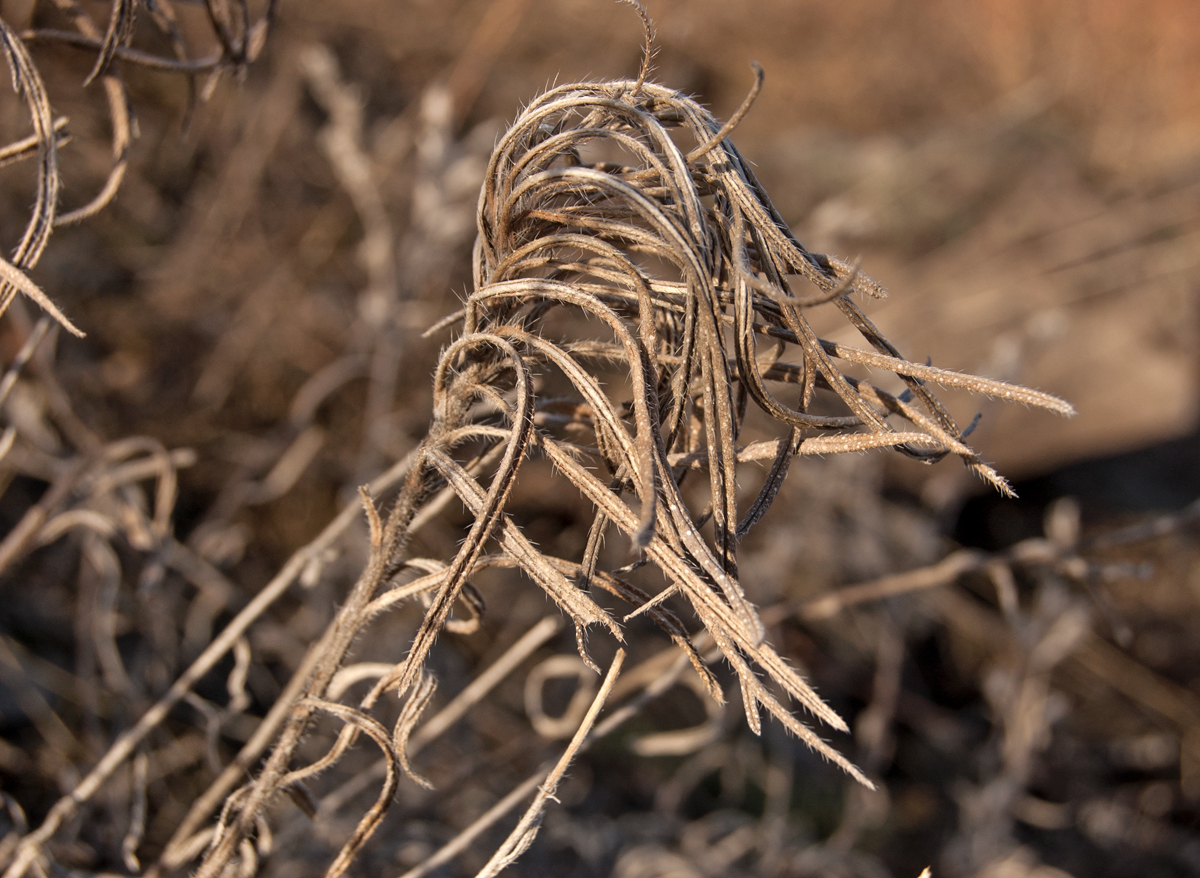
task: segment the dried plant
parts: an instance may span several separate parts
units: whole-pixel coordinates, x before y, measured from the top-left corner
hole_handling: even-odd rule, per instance
[[[434,376],[434,416],[426,438],[408,460],[403,488],[385,520],[364,488],[371,539],[371,560],[298,676],[282,731],[256,780],[228,798],[199,875],[216,877],[238,856],[272,798],[333,765],[363,733],[384,753],[386,778],[379,797],[328,870],[341,875],[384,817],[402,773],[423,784],[410,763],[408,743],[435,688],[424,662],[443,627],[471,627],[482,601],[471,580],[487,568],[518,568],[556,603],[575,625],[580,658],[598,672],[585,644],[588,628],[598,626],[622,642],[622,626],[592,595],[596,589],[610,592],[651,617],[676,641],[713,699],[723,701],[723,690],[701,654],[714,645],[736,674],[749,727],[761,731],[760,707],[868,787],[872,782],[797,718],[763,681],[764,676],[822,721],[844,731],[845,724],[771,646],[738,578],[736,543],[767,512],[794,456],[891,447],[925,462],[952,455],[1004,492],[1007,485],[963,443],[963,432],[926,386],[931,382],[1071,414],[1068,404],[1039,392],[907,362],[877,331],[851,296],[883,294],[877,285],[842,261],[808,252],[793,238],[728,136],[755,96],[723,127],[691,98],[647,80],[648,62],[637,80],[563,85],[534,100],[499,142],[489,164],[479,206],[473,290],[463,309],[434,328],[462,325],[459,337],[443,351]],[[532,458],[542,458],[595,508],[587,544],[579,558],[554,557],[539,551],[505,510],[519,471]],[[337,701],[335,681],[353,643],[373,618],[418,595],[430,603],[406,657],[384,673],[356,706]],[[414,523],[455,495],[474,520],[451,560],[409,558],[405,551]],[[810,328],[805,310],[825,303],[839,309],[875,350],[822,341]],[[481,874],[495,874],[528,847],[554,780],[546,780],[536,803]],[[293,768],[305,730],[320,713],[340,718],[344,731],[321,759]],[[738,443],[751,400],[785,432],[777,439]],[[738,465],[770,459],[769,475],[751,503],[738,505]],[[908,389],[897,395],[842,372],[837,360],[898,375]],[[626,536],[634,563],[605,569],[600,546],[611,531]],[[563,760],[582,746],[624,655],[619,650],[606,683]],[[660,570],[666,586],[652,597],[626,576],[645,562]],[[407,699],[390,731],[371,713],[388,693]],[[685,598],[703,631],[693,636],[665,603],[675,595]],[[693,470],[708,474],[703,510],[681,488]],[[815,295],[797,295],[797,277],[817,288]],[[602,327],[603,338],[584,338],[579,327]],[[541,386],[569,386],[569,394],[547,395]],[[450,616],[460,602],[471,615],[465,620]],[[620,160],[588,161],[597,149]]]
[[[28,224],[10,262],[0,257],[0,315],[5,312],[19,291],[37,303],[47,314],[30,333],[31,347],[27,356],[17,358],[0,400],[7,396],[7,389],[50,326],[49,317],[76,336],[84,335],[26,273],[37,264],[54,229],[92,218],[112,202],[124,178],[136,129],[125,86],[116,67],[118,61],[154,70],[175,72],[188,76],[190,100],[194,102],[198,96],[197,77],[207,75],[202,94],[210,95],[222,75],[229,71],[242,72],[261,52],[275,14],[277,0],[269,0],[261,15],[255,19],[246,0],[207,0],[206,8],[218,51],[205,59],[192,59],[170,0],[146,3],[154,28],[168,39],[176,57],[166,58],[131,48],[139,0],[113,0],[108,25],[103,31],[76,0],[54,0],[55,7],[69,18],[75,30],[33,29],[18,33],[0,18],[0,45],[12,76],[13,89],[26,102],[34,133],[0,148],[0,167],[31,157],[37,160],[36,197]],[[60,210],[60,149],[69,142],[69,119],[54,116],[45,83],[26,43],[61,43],[97,53],[96,61],[83,86],[99,79],[105,92],[112,142],[112,167],[99,191],[87,203],[67,211]]]
[[[738,574],[737,544],[767,513],[796,457],[889,448],[924,462],[953,456],[1004,493],[1009,487],[963,442],[966,434],[928,388],[936,384],[1071,414],[1068,404],[1036,391],[906,361],[872,324],[853,298],[884,293],[847,262],[808,252],[792,235],[729,137],[762,86],[761,70],[744,106],[724,126],[692,99],[649,80],[649,52],[636,80],[560,86],[532,102],[498,143],[488,166],[479,205],[473,288],[463,308],[430,331],[458,330],[433,373],[434,417],[421,446],[361,491],[371,539],[368,563],[326,630],[291,669],[292,678],[238,753],[191,805],[147,875],[177,870],[203,856],[198,874],[253,873],[270,847],[269,804],[284,792],[308,809],[306,782],[340,761],[363,734],[381,751],[380,769],[347,781],[347,787],[383,779],[379,793],[326,872],[344,874],[379,827],[405,777],[424,785],[413,759],[555,633],[558,619],[542,620],[430,719],[422,719],[437,684],[425,665],[440,631],[476,630],[485,602],[474,581],[489,569],[522,571],[572,620],[581,661],[600,673],[587,645],[593,626],[624,642],[623,622],[644,613],[666,632],[682,655],[654,656],[618,680],[626,653],[617,648],[600,687],[568,710],[565,750],[409,873],[426,875],[530,796],[525,813],[479,874],[494,875],[522,855],[571,760],[686,675],[717,704],[726,698],[716,662],[722,657],[736,679],[748,726],[761,733],[761,709],[868,788],[872,781],[792,713],[789,697],[836,730],[847,726],[773,646]],[[250,626],[297,581],[319,581],[331,547],[359,513],[349,506],[247,603],[174,681],[113,744],[35,830],[4,851],[8,878],[46,867],[48,843],[129,765],[130,827],[121,847],[128,869],[142,870],[136,855],[145,830],[147,743],[182,702],[206,716],[214,739],[224,721],[246,710]],[[83,546],[100,593],[113,602],[121,580],[111,521],[131,522],[129,543],[202,589],[233,591],[221,575],[169,535],[176,471],[188,458],[152,442],[113,443],[69,472],[0,548],[0,568],[73,527],[90,528]],[[96,202],[62,217],[55,216],[56,124],[20,41],[5,43],[38,126],[36,139],[8,152],[39,156],[45,169],[44,196],[6,289],[36,295],[19,270],[31,266],[52,225],[98,211],[119,186],[129,143],[128,111],[114,68],[124,61],[195,76],[241,70],[259,51],[275,5],[253,26],[245,4],[207,3],[219,51],[207,59],[188,59],[167,4],[146,4],[176,49],[177,59],[152,58],[129,46],[136,2],[120,0],[103,35],[79,12],[76,34],[41,30],[24,35],[99,51],[91,77],[104,80],[113,118],[115,169]],[[394,307],[400,282],[387,255],[395,237],[372,184],[359,111],[326,52],[302,58],[305,76],[331,122],[322,142],[371,239],[361,254],[377,307],[370,335],[372,390],[386,415],[396,371],[381,313]],[[507,508],[523,466],[548,462],[564,489],[577,492],[594,510],[585,546],[576,557],[559,557],[540,550]],[[414,598],[428,606],[407,654],[381,665],[347,665],[353,646],[373,624]],[[412,557],[409,538],[457,498],[473,520],[452,559]],[[862,349],[820,339],[805,316],[816,307],[837,308],[868,343]],[[108,612],[93,634],[103,671],[119,685],[124,672]],[[219,710],[198,696],[193,687],[231,654],[227,704]],[[321,716],[343,724],[335,741],[315,760],[301,746]],[[769,464],[760,488],[747,499],[738,480],[756,463]],[[893,393],[860,377],[864,368],[889,374],[904,391]],[[154,512],[127,485],[155,478]],[[604,591],[629,605],[620,619],[595,593]],[[80,483],[90,486],[85,499],[64,511],[64,499]],[[375,680],[357,702],[344,696],[351,684]],[[399,487],[386,519],[374,499]],[[301,468],[315,454],[310,443],[296,452]],[[629,551],[605,553],[606,539]]]
[[[199,60],[190,58],[187,39],[169,1],[113,0],[107,28],[98,27],[86,8],[73,0],[55,0],[54,5],[75,30],[36,29],[19,31],[0,18],[0,42],[15,91],[28,112],[33,133],[0,147],[0,168],[26,160],[36,161],[35,191],[29,219],[10,259],[0,258],[0,315],[7,313],[21,346],[0,381],[0,401],[10,422],[0,438],[4,490],[16,474],[47,480],[53,485],[0,540],[0,571],[8,572],[33,551],[74,531],[81,534],[81,633],[106,687],[138,704],[146,698],[145,681],[128,673],[114,624],[123,571],[121,557],[112,544],[120,539],[149,559],[141,574],[148,607],[169,566],[168,555],[191,555],[171,534],[177,491],[176,471],[194,461],[191,451],[168,452],[156,439],[134,436],[106,443],[76,416],[55,375],[52,359],[43,356],[34,383],[50,400],[49,414],[28,405],[29,387],[17,392],[25,369],[36,360],[55,322],[76,336],[84,336],[28,274],[38,263],[54,230],[95,217],[113,201],[125,178],[136,128],[120,66],[129,65],[188,76],[191,100],[209,96],[224,73],[241,73],[261,53],[277,4],[269,0],[256,15],[244,0],[213,0],[206,4],[214,54]],[[63,209],[62,169],[71,156],[70,119],[54,115],[50,90],[31,45],[56,42],[96,53],[96,60],[83,85],[98,81],[103,91],[111,136],[111,165],[96,193],[79,206]],[[40,729],[48,734],[50,771],[64,770],[88,748],[24,674],[14,643],[6,636],[0,650],[7,670],[6,683],[30,703]],[[124,842],[126,867],[139,869],[136,852],[145,828],[146,755],[117,747],[92,779],[75,790],[76,804],[89,800],[127,759],[136,767],[141,807]],[[62,802],[37,831],[20,841],[10,834],[0,846],[0,861],[9,875],[45,869],[41,842],[61,826],[60,817],[76,810]],[[132,47],[138,6],[145,6],[156,30],[167,38],[176,57],[166,59]],[[34,323],[20,306],[10,309],[20,292],[46,312]],[[92,717],[100,714],[100,693],[82,685],[80,692]],[[18,803],[4,795],[5,807],[25,821]],[[73,457],[58,441],[55,426],[75,448]],[[170,659],[163,654],[156,658],[158,671],[168,670]],[[147,479],[155,485],[148,494],[137,484]],[[187,563],[203,562],[193,554]],[[196,82],[207,76],[202,90]]]

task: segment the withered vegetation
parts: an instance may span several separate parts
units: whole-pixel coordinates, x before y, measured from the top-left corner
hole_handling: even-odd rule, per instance
[[[731,138],[763,84],[761,68],[745,104],[723,124],[695,100],[651,79],[650,22],[639,6],[647,42],[637,78],[557,86],[531,102],[493,148],[478,201],[471,292],[425,336],[445,339],[432,376],[432,420],[417,446],[385,463],[399,360],[401,293],[409,254],[414,275],[455,254],[454,240],[415,199],[409,242],[400,245],[377,185],[359,99],[327,49],[310,45],[293,60],[326,123],[317,138],[364,231],[357,262],[366,280],[349,354],[313,374],[295,395],[286,440],[259,479],[235,481],[189,541],[173,535],[179,474],[196,456],[142,436],[104,442],[72,414],[47,360],[35,375],[48,389],[54,421],[77,450],[39,445],[36,419],[8,426],[1,445],[13,470],[50,486],[0,541],[0,570],[12,574],[43,545],[63,554],[69,533],[79,554],[78,678],[0,639],[4,679],[43,741],[42,773],[70,780],[32,829],[16,797],[2,793],[11,826],[0,847],[5,878],[69,868],[79,826],[93,824],[92,874],[113,858],[132,874],[259,874],[315,820],[322,861],[306,867],[334,877],[361,868],[396,802],[408,812],[504,756],[471,746],[427,770],[417,759],[475,714],[571,621],[577,654],[551,654],[528,672],[522,692],[533,743],[517,762],[536,766],[469,821],[448,821],[434,844],[397,856],[411,877],[430,873],[471,849],[470,870],[494,876],[526,854],[573,763],[677,686],[706,698],[699,726],[631,739],[638,754],[701,757],[722,733],[725,702],[736,689],[748,729],[763,735],[762,712],[870,791],[880,779],[885,725],[896,710],[904,627],[879,623],[878,669],[861,769],[797,716],[797,707],[839,732],[850,729],[767,634],[784,619],[828,620],[852,606],[986,576],[1025,653],[991,697],[1004,723],[1002,789],[959,836],[964,871],[1015,857],[1008,812],[1031,807],[1022,793],[1047,723],[1016,720],[1047,705],[1049,670],[1071,660],[1110,680],[1136,678],[1119,653],[1091,638],[1088,612],[1053,588],[1022,611],[1013,574],[1083,581],[1123,571],[1082,556],[1162,534],[1131,530],[1085,545],[1068,505],[1059,509],[1042,538],[994,556],[965,550],[919,570],[759,611],[737,551],[781,494],[794,458],[889,449],[924,463],[953,458],[1004,495],[1010,486],[966,444],[967,434],[931,389],[949,388],[1072,415],[1070,405],[1047,393],[906,360],[867,317],[859,301],[885,293],[853,264],[807,250],[793,235]],[[220,75],[240,75],[262,50],[276,7],[207,1],[215,54],[191,58],[170,4],[116,0],[104,31],[70,0],[60,3],[77,30],[0,28],[16,89],[27,103],[35,132],[0,151],[0,161],[37,160],[37,204],[12,261],[1,264],[4,309],[20,291],[47,312],[34,324],[14,305],[25,339],[0,387],[0,403],[16,388],[54,322],[81,334],[29,277],[54,227],[92,217],[114,198],[127,168],[132,130],[120,63],[187,77],[193,98],[210,95]],[[220,570],[238,511],[286,494],[326,441],[315,413],[350,380],[369,378],[358,495],[261,587],[247,591]],[[55,117],[26,43],[54,42],[89,50],[109,104],[114,166],[90,203],[60,215],[58,174],[68,123]],[[449,673],[454,697],[439,701],[439,636],[479,634],[494,583],[535,585],[555,606],[507,616],[515,634],[470,671]],[[532,471],[539,489],[573,497],[586,512],[578,544],[541,546],[512,507],[518,484]],[[447,197],[449,95],[430,89],[414,141],[426,183]],[[850,851],[863,827],[849,814],[833,838],[793,860],[813,873]],[[814,309],[836,310],[866,343],[862,348],[820,338],[809,322]],[[131,46],[139,7],[173,46],[170,59]],[[632,846],[616,862],[621,875],[657,874],[675,862]],[[770,765],[765,820],[785,820],[791,788]],[[72,722],[21,676],[32,665],[73,703]],[[1004,636],[968,602],[944,612],[994,642]],[[783,869],[778,826],[727,861],[760,845],[762,860]],[[565,711],[548,708],[549,683],[563,678],[576,682]],[[303,635],[272,616],[289,600],[306,612]],[[121,639],[122,604],[141,625],[136,649]],[[639,617],[651,620],[675,645],[660,650]],[[514,829],[496,838],[493,827],[524,805]],[[681,799],[687,782],[674,778],[661,795]],[[421,531],[441,526],[443,538],[421,543]],[[185,785],[185,795],[161,793],[162,783]],[[22,757],[1,751],[6,771]]]

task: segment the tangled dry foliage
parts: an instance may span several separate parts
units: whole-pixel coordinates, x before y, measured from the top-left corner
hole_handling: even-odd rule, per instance
[[[90,822],[127,871],[154,876],[194,868],[199,876],[254,874],[316,819],[333,876],[370,856],[367,844],[397,800],[410,811],[429,784],[414,759],[480,706],[571,618],[579,657],[552,655],[526,676],[523,698],[536,735],[569,742],[479,815],[409,863],[408,876],[429,874],[458,856],[524,803],[524,814],[473,869],[494,876],[527,851],[572,762],[678,684],[712,700],[701,726],[635,742],[643,754],[702,754],[718,728],[727,685],[737,685],[749,729],[762,733],[761,710],[869,789],[884,733],[867,734],[863,772],[791,713],[788,697],[838,731],[848,727],[768,641],[763,617],[829,618],[849,606],[986,573],[1025,653],[988,692],[1008,726],[994,785],[982,784],[953,854],[964,873],[1016,857],[1010,824],[1046,730],[1047,673],[1071,657],[1130,690],[1148,691],[1098,640],[1087,653],[1088,613],[1050,585],[1027,612],[1016,599],[1013,570],[1084,580],[1114,569],[1083,560],[1082,552],[1155,536],[1179,522],[1082,545],[1067,509],[1040,539],[998,556],[959,552],[933,567],[760,614],[743,591],[736,548],[778,496],[793,457],[890,448],[925,462],[953,456],[1004,493],[1008,485],[966,446],[963,431],[928,388],[936,384],[1071,414],[1068,404],[1040,392],[903,360],[852,298],[883,292],[852,266],[797,243],[729,137],[756,94],[723,126],[694,100],[649,80],[649,52],[636,80],[561,85],[531,102],[493,150],[478,207],[473,289],[462,308],[429,331],[457,330],[433,373],[433,419],[421,444],[380,474],[265,585],[244,599],[205,552],[172,536],[177,472],[191,457],[142,436],[102,444],[76,424],[79,453],[55,459],[9,426],[4,445],[24,472],[45,475],[51,486],[0,543],[0,570],[74,530],[81,535],[79,635],[96,688],[79,687],[83,732],[67,726],[36,688],[26,687],[24,708],[48,744],[46,759],[68,787],[32,832],[16,799],[5,794],[11,828],[0,848],[6,878],[53,872],[73,857],[71,842]],[[298,62],[311,93],[330,118],[320,142],[365,229],[360,351],[305,384],[294,405],[294,441],[256,486],[258,498],[285,492],[314,455],[313,411],[357,369],[375,378],[367,404],[387,413],[397,378],[389,315],[401,283],[390,256],[396,240],[364,153],[361,111],[329,52],[313,47]],[[5,149],[5,157],[38,157],[40,186],[35,216],[5,277],[8,302],[19,289],[72,329],[26,276],[54,224],[94,214],[119,186],[129,144],[128,114],[113,59],[188,73],[236,71],[259,53],[274,6],[253,26],[246,4],[207,3],[220,51],[210,60],[163,60],[129,48],[135,3],[120,0],[104,36],[71,4],[79,36],[46,29],[25,35],[100,50],[93,74],[110,83],[116,168],[95,204],[56,218],[55,167],[61,136],[22,40],[3,30],[15,80],[35,119],[35,136]],[[428,719],[437,686],[435,642],[443,630],[466,635],[482,630],[484,584],[518,570],[558,607],[530,623]],[[576,492],[593,512],[578,553],[564,558],[538,548],[508,507],[519,480],[541,465],[555,491]],[[283,662],[288,679],[265,705],[248,682],[268,663],[250,629],[297,587],[329,598],[307,647]],[[879,725],[895,712],[903,627],[882,625],[873,711]],[[370,547],[360,574],[343,597],[332,591],[337,546],[365,513]],[[452,513],[455,500],[469,513],[453,552],[426,558],[411,552],[415,534]],[[837,308],[869,344],[863,349],[818,339],[804,315],[814,307]],[[427,172],[448,174],[447,146],[434,135],[447,116],[445,96],[432,91],[424,104]],[[621,674],[640,615],[655,622],[676,644]],[[627,877],[685,868],[665,854],[632,851],[616,868]],[[701,845],[717,872],[755,845],[735,826],[720,843]],[[118,646],[117,605],[132,600],[147,632],[136,650]],[[862,834],[852,816],[806,869],[817,872]],[[187,783],[186,807],[155,812],[155,783]],[[969,603],[945,612],[986,638],[1002,637]],[[542,704],[549,682],[579,681],[561,716]],[[5,380],[6,395],[50,325],[42,317]],[[122,542],[141,558],[134,596],[125,598]],[[469,776],[495,758],[470,751],[441,785]],[[738,478],[755,462],[769,463],[759,490],[744,496]],[[242,484],[212,519],[226,521],[255,494]],[[419,223],[409,250],[449,248]],[[588,650],[590,628],[612,636],[594,650],[610,656],[605,671]],[[350,660],[359,651],[384,631],[380,661]],[[898,393],[863,379],[860,367],[895,376]],[[393,621],[415,603],[424,607],[415,632]],[[168,4],[153,3],[154,22],[172,34]],[[7,637],[0,658],[10,670],[23,664]],[[365,735],[380,752],[372,762],[353,746]],[[81,754],[95,754],[86,776],[70,778]],[[223,739],[236,726],[240,749],[230,757]],[[98,718],[121,730],[108,742]],[[788,808],[778,789],[767,811]],[[373,802],[347,816],[374,786]],[[318,799],[310,786],[335,778]]]
[[[586,628],[598,625],[622,642],[622,627],[591,595],[598,587],[651,616],[681,648],[710,698],[723,703],[723,690],[700,653],[713,645],[736,672],[748,725],[760,733],[760,707],[869,788],[872,782],[790,713],[763,681],[763,674],[818,718],[841,731],[847,726],[764,639],[764,626],[737,581],[736,542],[766,513],[794,456],[891,447],[928,462],[952,453],[1003,491],[1007,486],[963,443],[963,432],[925,386],[930,381],[1070,413],[1069,405],[1042,393],[909,363],[885,340],[850,298],[857,291],[880,296],[878,287],[842,262],[809,253],[793,238],[728,137],[741,113],[723,127],[687,96],[648,82],[649,53],[638,80],[555,88],[528,107],[493,152],[480,201],[473,290],[465,309],[439,325],[464,324],[459,338],[444,351],[434,376],[434,418],[425,441],[389,477],[404,483],[385,521],[367,488],[361,493],[370,525],[371,555],[365,571],[253,739],[276,739],[254,782],[231,792],[239,765],[225,771],[184,822],[189,832],[217,801],[225,801],[216,826],[168,845],[162,861],[175,867],[204,851],[199,876],[221,875],[234,861],[253,862],[245,846],[275,796],[332,767],[364,733],[382,750],[386,769],[379,797],[329,867],[328,875],[344,874],[388,811],[403,774],[425,785],[409,764],[409,740],[436,688],[425,662],[441,629],[465,631],[477,623],[483,598],[469,580],[490,568],[519,568],[573,620],[582,661],[599,672],[586,650]],[[506,512],[505,505],[524,460],[541,455],[596,508],[586,547],[576,560],[541,554]],[[406,657],[384,672],[356,706],[333,695],[350,648],[373,618],[418,596],[430,603]],[[575,752],[632,711],[628,706],[592,730],[625,656],[619,650],[591,707],[522,819],[480,873],[496,874],[524,851],[537,831],[537,818]],[[405,551],[414,523],[455,495],[474,520],[453,560],[410,558]],[[123,761],[191,685],[195,670],[185,674],[92,773],[92,786]],[[875,351],[824,342],[810,330],[803,311],[825,302],[840,308]],[[345,726],[327,753],[301,768],[292,767],[305,732],[320,713],[338,718]],[[19,846],[9,874],[18,875],[40,856],[40,844],[77,805],[76,793]],[[556,336],[552,326],[561,310],[588,316],[608,328],[611,341]],[[765,458],[773,461],[764,484],[748,508],[738,511],[737,465]],[[750,399],[788,432],[781,438],[738,444]],[[842,373],[836,359],[900,375],[908,389],[898,396]],[[635,563],[610,571],[599,566],[601,543],[613,529],[628,536]],[[708,509],[690,509],[680,485],[692,469],[708,472]],[[667,584],[654,598],[622,576],[646,561],[660,571]],[[704,632],[694,636],[663,603],[677,593],[687,599]],[[390,733],[372,711],[388,695],[405,700]],[[629,400],[616,400],[596,375],[619,364],[629,370],[609,383],[628,387]],[[240,625],[234,624],[206,651],[201,670],[235,643]],[[598,144],[623,154],[621,160],[587,164],[580,154]],[[845,411],[817,414],[816,391],[829,391]],[[818,289],[815,297],[797,297],[788,279],[798,274]],[[797,387],[794,408],[779,399],[771,384]],[[538,393],[538,384],[558,381],[571,389],[563,396]],[[450,620],[459,602],[470,612],[466,620]],[[903,432],[888,422],[892,414],[909,422]],[[712,523],[711,545],[699,532],[706,520]],[[318,80],[322,57],[308,60]],[[672,678],[649,682],[649,692]]]

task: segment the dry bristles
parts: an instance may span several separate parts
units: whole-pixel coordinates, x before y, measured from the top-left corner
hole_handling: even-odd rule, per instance
[[[573,620],[583,661],[598,670],[586,651],[583,631],[597,625],[622,640],[620,624],[590,596],[594,586],[615,593],[655,619],[683,649],[712,697],[724,696],[700,654],[715,645],[738,677],[748,724],[758,733],[762,706],[792,732],[869,788],[871,781],[794,716],[766,685],[764,676],[816,717],[840,731],[847,726],[767,642],[763,624],[738,580],[737,542],[771,506],[793,455],[891,447],[925,462],[953,454],[1003,491],[1007,485],[963,443],[963,432],[925,385],[934,382],[1070,413],[1066,403],[1034,391],[910,363],[900,357],[851,299],[856,290],[876,294],[878,286],[842,261],[808,252],[794,239],[720,124],[695,101],[669,88],[640,80],[564,85],[536,99],[501,139],[491,158],[479,204],[473,292],[454,321],[462,331],[442,353],[434,378],[434,418],[424,442],[409,461],[405,485],[381,531],[373,523],[372,560],[320,645],[318,662],[259,778],[233,799],[199,875],[221,875],[271,796],[337,760],[364,730],[386,751],[386,789],[330,872],[339,875],[380,819],[397,771],[408,771],[410,734],[432,691],[425,660],[456,604],[475,591],[468,581],[488,567],[519,568]],[[531,542],[505,511],[519,469],[532,457],[542,457],[595,508],[587,546],[579,558],[548,557]],[[415,593],[434,595],[406,658],[382,678],[352,713],[332,711],[328,691],[354,638],[374,615]],[[410,562],[428,574],[400,589],[384,588],[406,564],[405,545],[415,516],[451,491],[473,515],[473,525],[450,563]],[[600,563],[599,546],[608,532],[623,533],[635,554],[659,569],[668,585],[652,598]],[[331,752],[307,769],[290,769],[305,727],[318,710],[344,716],[346,728]],[[875,350],[860,350],[818,339],[804,315],[813,302],[827,301],[839,309]],[[387,745],[371,724],[370,708],[389,689],[408,699]],[[738,508],[738,464],[770,457],[774,461],[755,500]],[[899,396],[843,374],[837,360],[889,370],[908,386]],[[780,439],[738,444],[749,399],[779,425]],[[511,863],[532,838],[528,815],[489,868]],[[703,629],[692,637],[663,602],[676,595],[685,598]],[[680,489],[685,474],[698,467],[708,474],[701,504]],[[571,396],[541,397],[539,386],[571,387]],[[814,284],[820,295],[798,296],[796,282]],[[600,339],[581,339],[579,327],[600,331]],[[606,387],[627,387],[618,399]],[[576,736],[581,747],[591,721]]]

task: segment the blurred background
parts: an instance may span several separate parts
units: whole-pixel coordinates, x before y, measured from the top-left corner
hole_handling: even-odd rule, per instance
[[[753,739],[732,709],[712,743],[694,752],[643,758],[619,742],[587,755],[516,874],[653,876],[780,875],[985,875],[993,878],[1200,875],[1200,423],[1200,6],[1190,0],[646,0],[656,26],[656,78],[729,117],[751,87],[751,60],[766,69],[765,89],[733,138],[808,249],[854,259],[892,294],[867,313],[909,359],[1029,385],[1071,400],[1080,414],[1071,420],[969,397],[948,400],[964,421],[982,413],[972,444],[1014,484],[1020,500],[1000,499],[950,462],[930,468],[884,453],[799,461],[785,496],[745,544],[742,576],[759,605],[776,608],[770,639],[806,670],[856,732],[833,743],[883,783],[883,793],[863,793],[774,729]],[[181,450],[172,535],[232,589],[201,613],[182,584],[161,612],[180,614],[170,637],[137,620],[147,564],[136,544],[121,548],[126,627],[110,635],[136,683],[120,682],[88,650],[79,552],[31,548],[5,572],[1,613],[7,671],[0,681],[0,785],[35,827],[54,800],[138,711],[101,710],[76,693],[89,682],[149,696],[367,481],[417,445],[430,416],[427,377],[448,334],[421,337],[469,288],[475,200],[491,145],[523,104],[554,83],[635,76],[642,52],[638,17],[610,0],[329,0],[282,4],[262,57],[240,77],[227,76],[189,113],[186,77],[127,65],[122,70],[140,130],[118,199],[95,220],[56,233],[34,276],[88,337],[59,339],[16,387],[3,412],[20,437],[6,466],[0,523],[10,533],[76,456],[132,435]],[[34,56],[74,140],[64,148],[64,206],[85,202],[112,164],[106,114],[96,86],[81,87],[95,56],[72,46],[34,44]],[[359,874],[397,874],[421,862],[507,788],[499,780],[432,802],[412,799],[372,844]],[[250,639],[263,664],[248,716],[262,714],[364,556],[346,547],[332,581],[294,599]],[[121,868],[117,805],[108,803],[59,847],[58,862],[89,875]],[[529,484],[517,498],[523,523],[541,546],[582,540],[572,507]],[[177,767],[189,780],[162,789],[143,844],[159,851],[211,767],[200,750]],[[463,679],[544,606],[517,600],[441,671]],[[293,846],[263,860],[264,874],[320,874],[336,844],[295,830]],[[31,202],[32,168],[13,167],[0,182],[0,228],[6,248],[17,242]],[[904,594],[824,614],[811,602],[831,591],[911,571]],[[66,26],[53,3],[3,0],[0,13],[16,30]],[[18,303],[0,327],[5,364],[22,347],[33,312]],[[175,10],[203,56],[205,7],[181,1]],[[542,758],[487,742],[489,771]],[[25,135],[24,107],[8,98],[0,111],[6,141]],[[456,530],[422,535],[425,552],[452,551]],[[849,327],[815,316],[822,337],[852,343]],[[132,45],[164,54],[164,40],[143,27]],[[236,721],[220,730],[218,761],[239,741]],[[439,874],[474,874],[488,847]],[[62,742],[38,705],[44,705],[78,740]],[[313,68],[311,46],[330,50],[333,72]],[[168,641],[178,660],[147,658]],[[108,3],[81,4],[103,24]]]

